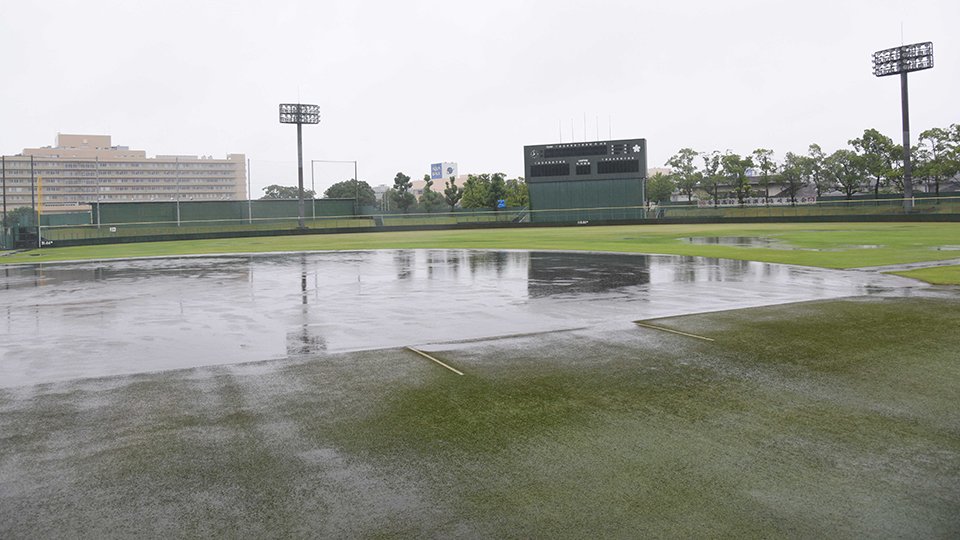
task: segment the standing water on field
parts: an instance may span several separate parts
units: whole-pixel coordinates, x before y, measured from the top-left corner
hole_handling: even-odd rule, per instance
[[[555,252],[440,250],[405,250],[157,259],[7,267],[0,270],[0,347],[3,376],[0,387],[82,378],[274,359],[295,355],[382,348],[629,323],[634,320],[799,301],[890,292],[921,285],[911,280],[873,273],[795,267],[745,261],[691,257]]]

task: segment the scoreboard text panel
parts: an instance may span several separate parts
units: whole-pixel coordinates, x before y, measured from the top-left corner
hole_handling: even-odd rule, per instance
[[[646,139],[627,139],[621,140],[524,146],[525,179],[529,183],[574,180],[579,181],[608,179],[612,177],[646,178]]]

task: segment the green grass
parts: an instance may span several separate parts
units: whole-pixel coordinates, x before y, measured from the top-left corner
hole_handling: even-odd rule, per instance
[[[941,266],[893,273],[903,276],[921,280],[932,284],[941,285],[960,285],[960,266]]]
[[[49,248],[0,257],[0,264],[29,263],[134,257],[287,251],[429,248],[523,249],[585,250],[703,256],[835,268],[846,268],[950,259],[956,257],[956,251],[938,251],[936,247],[960,245],[960,223],[830,223],[826,224],[745,224],[602,226],[555,228],[526,228],[337,234],[122,244],[77,247]],[[690,237],[759,237],[777,240],[777,248],[692,244],[684,240]]]
[[[405,350],[388,350],[47,385],[26,391],[0,391],[0,470],[5,471],[4,502],[0,507],[0,536],[221,536],[602,538],[665,537],[956,537],[960,532],[960,413],[955,405],[960,376],[960,302],[915,298],[826,301],[663,319],[656,324],[717,338],[713,344],[643,328],[557,333],[434,350],[434,354],[467,373],[458,377]]]

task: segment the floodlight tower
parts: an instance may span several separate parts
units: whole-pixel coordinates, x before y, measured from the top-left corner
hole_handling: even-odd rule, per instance
[[[304,218],[303,168],[302,159],[302,124],[318,124],[320,120],[319,111],[319,106],[315,105],[301,104],[279,104],[279,117],[280,123],[291,124],[297,124],[298,166],[298,228],[305,229]]]
[[[908,92],[907,73],[932,68],[934,64],[932,42],[922,42],[878,51],[873,54],[873,74],[878,77],[899,74],[901,85],[902,119],[904,173],[904,208],[906,212],[912,210],[912,174],[910,156]]]

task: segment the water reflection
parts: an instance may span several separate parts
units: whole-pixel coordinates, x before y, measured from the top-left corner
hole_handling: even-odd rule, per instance
[[[327,349],[325,341],[322,337],[311,332],[308,326],[302,326],[298,331],[287,333],[286,342],[286,353],[289,355],[306,355],[319,353]]]
[[[750,237],[739,236],[735,237],[688,237],[681,240],[691,244],[714,245],[719,245],[741,247],[752,247],[785,250],[822,252],[843,251],[854,249],[878,249],[884,246],[872,244],[850,245],[832,248],[817,248],[799,247],[793,246],[777,238],[763,237]]]
[[[319,353],[326,349],[326,343],[323,337],[317,332],[312,320],[312,314],[309,307],[308,274],[308,264],[306,254],[300,254],[300,265],[301,269],[300,276],[301,314],[300,328],[296,331],[287,333],[286,342],[286,351],[288,355],[303,355]],[[313,293],[318,296],[319,292],[318,275],[314,273],[314,282]]]
[[[650,270],[651,258],[646,256],[598,256],[594,254],[574,253],[530,253],[528,257],[528,292],[530,297],[535,298],[555,296],[575,296],[601,293],[625,287],[635,287],[650,283]]]
[[[208,259],[195,258],[130,261],[128,265],[117,262],[104,262],[4,267],[3,278],[0,282],[0,289],[33,288],[41,286],[56,286],[67,292],[79,287],[85,290],[102,282],[110,282],[115,285],[121,282],[132,283],[147,280],[155,281],[170,276],[178,278],[193,278],[205,280],[215,283],[225,280],[236,280],[245,281],[249,279],[252,267],[234,264],[234,260],[247,261],[249,258],[224,258]]]
[[[394,260],[397,270],[397,278],[400,280],[408,279],[413,276],[414,264],[414,252],[410,251],[397,251],[394,256]]]
[[[688,243],[696,244],[719,245],[746,247],[772,247],[781,243],[778,240],[766,237],[689,237],[685,239]]]
[[[475,273],[483,271],[492,271],[498,276],[503,276],[509,264],[510,265],[519,266],[525,263],[527,258],[527,254],[510,253],[501,251],[492,251],[490,252],[470,252],[466,255],[469,260],[469,266],[471,273]]]
[[[0,302],[5,316],[0,326],[0,361],[6,386],[61,379],[249,361],[357,349],[367,349],[545,331],[695,312],[890,291],[912,281],[874,273],[832,271],[710,258],[544,252],[447,250],[403,250],[125,261],[4,268],[0,278]]]

